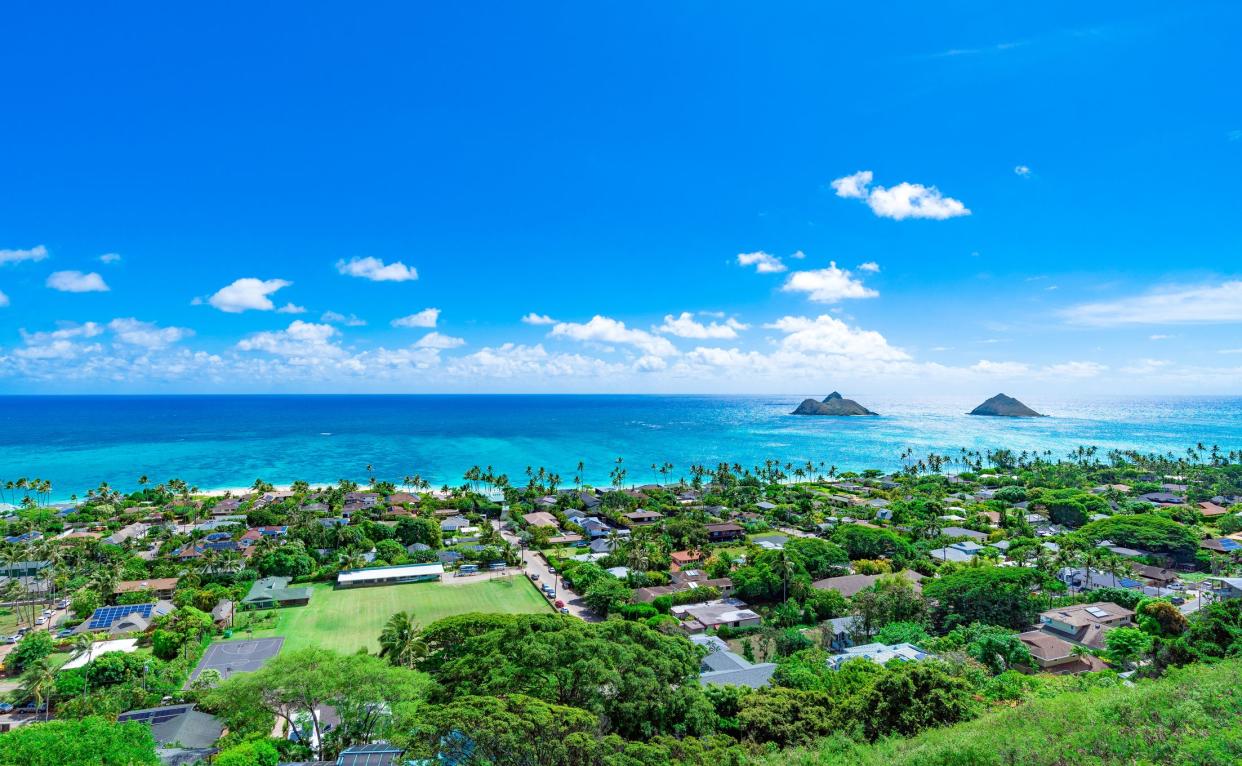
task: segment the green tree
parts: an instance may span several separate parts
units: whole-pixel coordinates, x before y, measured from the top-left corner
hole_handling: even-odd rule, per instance
[[[1030,625],[1039,609],[1039,604],[1031,590],[1041,577],[1035,569],[1017,567],[980,567],[963,569],[924,583],[924,595],[936,603],[933,615],[937,625],[946,630],[976,622],[1020,630]]]
[[[923,624],[915,622],[893,622],[882,627],[874,636],[874,641],[888,645],[906,643],[922,647],[930,638]]]
[[[871,740],[890,735],[911,736],[925,729],[956,723],[971,718],[976,712],[969,683],[951,675],[938,661],[903,663],[889,669],[862,693],[853,698],[854,715],[861,721],[864,735]]]
[[[391,664],[402,667],[413,667],[427,652],[427,643],[421,638],[419,625],[415,622],[413,612],[398,612],[387,621],[379,638],[380,656],[388,659]]]
[[[273,743],[263,740],[256,740],[241,743],[221,751],[211,760],[212,766],[277,766],[281,756]]]
[[[903,576],[882,576],[874,585],[859,592],[851,600],[851,613],[855,616],[854,627],[855,638],[860,640],[868,638],[878,630],[891,623],[897,622],[925,624],[927,617],[927,605],[913,584]]]
[[[610,576],[601,579],[590,586],[583,595],[583,600],[592,610],[601,615],[606,615],[618,609],[632,598],[633,591],[620,581]]]
[[[90,716],[77,720],[59,720],[24,726],[0,737],[0,762],[9,766],[155,766],[159,764],[150,727],[138,722],[113,723],[99,717]]]
[[[25,635],[8,655],[6,664],[15,673],[23,673],[26,668],[38,663],[54,652],[55,645],[51,635],[44,631],[33,631]]]
[[[578,708],[554,704],[521,694],[502,696],[460,696],[445,704],[426,706],[420,710],[408,742],[411,752],[406,754],[420,756],[428,762],[438,760],[448,763],[485,763],[491,766],[524,766],[529,763],[544,766],[570,766],[594,761],[583,749],[595,736],[600,724],[595,715]],[[585,736],[587,741],[571,736],[576,734]]]
[[[1152,636],[1138,628],[1126,627],[1117,627],[1107,632],[1104,637],[1109,656],[1114,662],[1124,667],[1146,655],[1152,649]]]

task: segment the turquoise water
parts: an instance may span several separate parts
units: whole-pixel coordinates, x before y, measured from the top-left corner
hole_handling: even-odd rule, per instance
[[[1024,420],[964,416],[982,398],[905,401],[858,398],[882,418],[817,418],[789,416],[800,396],[482,396],[236,396],[0,397],[0,481],[36,476],[53,481],[53,497],[64,499],[104,480],[121,489],[133,489],[140,474],[160,482],[176,476],[204,489],[247,486],[260,477],[272,483],[366,480],[368,463],[379,477],[400,481],[404,475],[419,474],[436,484],[458,482],[469,467],[490,465],[521,483],[528,464],[560,473],[568,484],[580,459],[588,481],[605,485],[616,457],[624,457],[630,483],[657,481],[649,465],[667,461],[676,465],[671,477],[688,476],[690,464],[727,462],[753,466],[768,458],[798,463],[823,461],[840,469],[898,468],[902,451],[912,447],[917,455],[972,449],[1052,450],[1058,457],[1080,445],[1177,453],[1199,442],[1229,450],[1242,449],[1242,397],[1026,401],[1052,418]]]

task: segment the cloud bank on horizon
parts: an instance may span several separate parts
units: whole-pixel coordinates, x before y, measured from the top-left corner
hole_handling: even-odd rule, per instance
[[[1221,73],[1242,67],[1242,53],[1225,32],[1242,22],[1242,6],[1211,2],[1192,18],[1128,7],[1070,9],[1060,20],[993,16],[984,3],[898,24],[868,8],[807,8],[783,18],[741,8],[707,18],[650,8],[621,15],[602,7],[570,9],[581,40],[556,38],[550,9],[499,10],[486,20],[460,18],[448,8],[402,8],[381,23],[342,25],[342,9],[320,9],[316,37],[273,34],[263,55],[245,37],[280,30],[288,19],[262,9],[245,28],[168,40],[163,20],[125,11],[91,26],[31,6],[12,19],[20,34],[0,54],[11,72],[39,56],[41,34],[76,41],[60,59],[25,76],[5,98],[13,111],[41,117],[0,124],[0,143],[13,148],[0,224],[0,392],[310,392],[433,391],[823,393],[837,388],[919,394],[933,391],[1242,394],[1242,271],[1235,180],[1242,167],[1242,123],[1218,97]],[[629,34],[656,24],[671,31],[638,60],[629,55]],[[67,146],[47,125],[94,125],[90,141]],[[734,30],[748,28],[758,61],[740,71]],[[111,30],[145,42],[146,58],[105,44]],[[147,97],[178,77],[179,93],[157,108]],[[240,52],[208,69],[199,63],[224,43]],[[357,33],[371,56],[340,61]],[[335,89],[312,75],[333,60]],[[883,28],[886,45],[877,53],[870,28]]]

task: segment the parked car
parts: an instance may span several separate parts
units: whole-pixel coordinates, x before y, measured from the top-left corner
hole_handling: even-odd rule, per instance
[[[36,625],[41,625],[46,624],[47,620],[47,618],[43,616],[41,616],[36,619]]]
[[[56,633],[56,638],[67,638],[74,635],[75,631],[72,629],[66,628],[62,629]]]
[[[546,568],[549,573],[554,573],[556,572],[555,567],[554,567],[550,565]]]
[[[570,613],[567,607],[561,607],[559,611],[562,614],[568,615]]]
[[[540,577],[539,573],[538,573],[533,572],[529,574],[529,576],[532,581],[538,581]]]

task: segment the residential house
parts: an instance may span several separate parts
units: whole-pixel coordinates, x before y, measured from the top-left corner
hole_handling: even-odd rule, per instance
[[[528,526],[532,528],[546,527],[555,529],[559,524],[555,516],[545,511],[538,511],[530,513],[524,514],[523,518]]]
[[[292,578],[286,577],[267,577],[256,581],[243,601],[244,605],[251,608],[272,608],[294,606],[303,606],[309,603],[312,593],[312,589],[308,587],[302,587],[292,588],[288,587]]]
[[[442,532],[456,533],[471,527],[471,522],[463,516],[452,516],[441,521],[440,526]]]
[[[879,665],[884,665],[891,661],[908,662],[919,662],[932,656],[914,645],[907,643],[888,645],[875,643],[845,648],[842,653],[828,657],[828,666],[834,669],[839,669],[842,664],[851,660],[861,658],[869,660]]]
[[[1213,518],[1225,515],[1229,513],[1227,509],[1213,502],[1205,501],[1197,504],[1199,510],[1201,515],[1206,518]]]
[[[664,516],[657,512],[649,511],[642,509],[641,509],[621,515],[626,523],[632,526],[644,526],[654,524]]]
[[[171,600],[179,580],[176,576],[169,578],[155,578],[144,580],[121,581],[116,584],[113,591],[114,595],[147,591],[152,591],[158,600]]]
[[[1242,598],[1242,578],[1216,577],[1207,578],[1212,584],[1211,591],[1217,600],[1224,600]]]
[[[1111,628],[1129,625],[1134,612],[1111,602],[1093,602],[1095,603],[1073,605],[1045,611],[1040,614],[1042,629],[1068,641],[1096,648],[1102,648],[1104,644],[1104,634]]]
[[[1242,542],[1229,538],[1220,538],[1216,539],[1207,539],[1200,542],[1200,547],[1214,552],[1231,554],[1235,553],[1242,552]]]
[[[745,529],[736,523],[727,522],[704,525],[710,541],[715,542],[729,541],[742,539],[745,535]]]
[[[341,751],[336,762],[336,766],[399,766],[402,750],[382,741],[375,743],[350,746]]]
[[[194,704],[180,704],[147,709],[126,711],[118,716],[117,722],[137,721],[149,725],[157,745],[156,754],[164,766],[177,766],[205,761],[216,751],[213,745],[223,735],[225,728],[224,723],[214,716],[196,710]]]
[[[761,688],[768,685],[777,666],[773,663],[756,664],[731,651],[726,643],[717,636],[695,635],[689,639],[697,645],[707,648],[708,652],[701,661],[701,671],[699,677],[700,685],[746,686],[752,688]]]
[[[1040,671],[1060,675],[1075,674],[1103,670],[1108,666],[1100,659],[1088,653],[1075,654],[1074,645],[1063,639],[1043,630],[1033,630],[1019,634],[1018,638],[1027,648],[1035,665]]]
[[[682,620],[682,627],[689,633],[698,633],[723,626],[738,627],[761,624],[762,620],[761,616],[748,608],[745,602],[730,598],[695,604],[680,605],[672,607],[672,613]]]
[[[970,541],[963,541],[941,548],[932,550],[927,553],[931,558],[942,561],[959,562],[969,562],[983,550],[983,546]]]
[[[955,538],[956,537],[965,537],[972,540],[981,542],[986,540],[990,537],[987,533],[956,526],[949,526],[941,529],[940,534],[945,537]]]
[[[1166,588],[1178,581],[1178,574],[1172,570],[1166,568],[1142,564],[1133,564],[1132,569],[1136,575],[1144,580],[1150,585],[1157,587]]]
[[[892,575],[869,575],[854,574],[823,579],[813,582],[812,587],[823,590],[829,589],[838,591],[842,596],[849,598],[861,591],[872,586],[882,577]],[[925,578],[921,574],[912,570],[905,570],[897,574],[913,583],[915,591],[921,591],[921,581]]]

